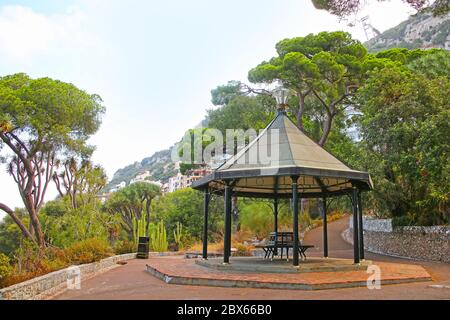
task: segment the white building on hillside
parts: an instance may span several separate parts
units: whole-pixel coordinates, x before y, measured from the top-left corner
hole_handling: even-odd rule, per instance
[[[124,181],[122,181],[110,190],[111,194],[113,192],[115,192],[125,187],[126,187],[126,182]]]
[[[132,179],[131,178],[130,184],[138,182],[146,182],[149,180],[147,179],[151,177],[149,170],[144,172],[137,175]]]
[[[175,176],[170,178],[167,184],[167,186],[163,186],[165,192],[173,192],[180,189],[186,188],[191,186],[193,182],[203,177],[211,172],[211,170],[202,168],[198,169],[193,169],[189,171],[186,175],[181,175],[183,174],[179,173]]]

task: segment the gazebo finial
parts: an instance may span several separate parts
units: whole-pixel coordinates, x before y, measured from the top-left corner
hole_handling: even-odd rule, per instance
[[[279,87],[273,91],[273,95],[275,98],[277,102],[278,109],[278,113],[284,113],[286,112],[287,102],[289,94],[289,90],[283,87]]]

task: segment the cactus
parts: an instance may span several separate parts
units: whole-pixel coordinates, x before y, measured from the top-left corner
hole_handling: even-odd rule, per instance
[[[177,222],[176,225],[176,227],[173,232],[174,236],[174,241],[178,249],[179,248],[181,247],[182,234],[183,232],[183,227],[181,223],[179,222]]]
[[[139,240],[139,237],[143,237],[147,235],[146,229],[147,223],[145,214],[142,214],[140,219],[133,217],[132,221],[133,225],[133,239],[136,246]]]
[[[161,220],[156,226],[156,228],[152,228],[150,234],[150,243],[154,251],[159,252],[164,252],[168,251],[168,245],[166,229],[164,223],[165,222]]]

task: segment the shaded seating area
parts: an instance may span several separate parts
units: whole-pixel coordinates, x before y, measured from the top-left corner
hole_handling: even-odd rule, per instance
[[[208,227],[208,206],[212,194],[224,197],[224,251],[223,264],[230,264],[231,248],[232,216],[232,197],[238,197],[268,199],[273,202],[274,212],[274,234],[278,235],[278,203],[280,199],[290,199],[292,214],[292,245],[278,248],[278,236],[274,240],[274,245],[266,248],[267,256],[273,257],[278,249],[289,251],[292,247],[292,262],[294,266],[299,266],[299,257],[304,257],[308,247],[301,244],[299,240],[299,201],[304,198],[317,198],[321,200],[321,207],[323,219],[323,256],[328,258],[327,210],[330,199],[336,197],[349,197],[352,206],[354,239],[354,263],[358,264],[364,258],[362,222],[362,208],[361,193],[372,189],[372,184],[370,176],[367,172],[363,172],[352,169],[312,140],[294,124],[285,112],[286,102],[281,94],[281,100],[277,100],[279,105],[278,114],[260,134],[252,141],[210,174],[192,183],[192,188],[204,192],[203,259],[207,259]],[[266,159],[263,154],[270,150],[270,159]]]
[[[256,248],[261,248],[264,252],[264,259],[268,259],[273,260],[274,256],[278,256],[283,260],[283,252],[288,262],[289,260],[289,250],[294,248],[294,232],[270,232],[269,236],[266,244],[261,245],[257,245]],[[298,246],[298,250],[299,254],[302,259],[306,259],[306,252],[309,248],[313,248],[313,245],[303,245],[299,239]]]

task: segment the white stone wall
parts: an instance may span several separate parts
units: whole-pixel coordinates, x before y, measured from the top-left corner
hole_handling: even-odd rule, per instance
[[[393,232],[392,219],[376,219],[365,217],[363,217],[363,229],[368,231],[383,232]],[[349,219],[349,228],[353,228],[353,218],[352,215]]]
[[[421,226],[405,226],[393,228],[390,219],[363,219],[364,241],[365,249],[372,252],[415,259],[422,260],[438,261],[450,263],[450,226],[433,226],[429,227]],[[349,228],[343,235],[345,240],[352,243],[353,226],[352,219],[350,219]]]

